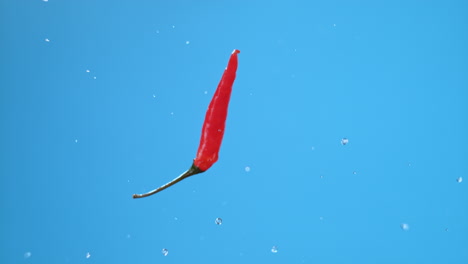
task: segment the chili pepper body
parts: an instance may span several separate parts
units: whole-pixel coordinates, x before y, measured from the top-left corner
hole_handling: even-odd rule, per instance
[[[237,50],[234,50],[231,56],[226,69],[225,70],[207,110],[204,123],[202,128],[202,132],[199,146],[196,157],[193,164],[202,171],[205,171],[211,167],[218,159],[218,153],[220,149],[225,129],[225,123],[227,116],[229,103],[233,84],[235,79],[238,62],[237,55],[241,51]]]
[[[191,168],[170,182],[150,192],[143,194],[134,194],[132,198],[141,198],[149,196],[161,191],[188,177],[208,170],[218,159],[218,153],[220,149],[224,133],[228,109],[232,88],[236,75],[238,61],[237,54],[241,52],[238,50],[234,50],[231,55],[227,67],[224,72],[213,97],[208,107],[203,125],[199,147]]]

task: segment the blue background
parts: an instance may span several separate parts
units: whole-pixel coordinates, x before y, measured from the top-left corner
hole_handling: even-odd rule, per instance
[[[466,181],[456,182],[459,177],[468,178],[468,2],[459,0],[419,1],[81,1],[0,0],[0,25],[1,205],[1,263],[464,263],[468,263],[468,191]],[[233,49],[240,49],[238,74],[233,91],[220,159],[209,171],[192,177],[152,197],[136,200],[130,196],[154,189],[188,169],[196,153],[205,112]],[[224,220],[221,226],[213,223],[218,216]],[[346,146],[339,143],[344,136],[350,140]],[[167,247],[169,255],[165,256],[160,251]]]

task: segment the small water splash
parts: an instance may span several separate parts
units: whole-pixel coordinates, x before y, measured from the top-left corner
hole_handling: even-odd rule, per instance
[[[221,225],[222,223],[222,218],[219,218],[219,217],[215,219],[215,224],[217,225]]]
[[[277,253],[278,251],[278,250],[277,246],[273,246],[271,249],[272,254],[273,253]]]
[[[342,138],[341,141],[342,146],[343,145],[347,145],[349,141],[347,138]]]
[[[410,227],[409,226],[407,223],[402,223],[400,226],[402,230],[407,231],[408,231]]]
[[[169,252],[168,251],[166,248],[163,248],[162,251],[161,251],[164,256],[167,256]]]

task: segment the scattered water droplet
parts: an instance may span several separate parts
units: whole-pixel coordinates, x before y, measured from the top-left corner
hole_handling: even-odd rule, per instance
[[[333,24],[333,27],[336,27],[336,24]]]
[[[91,255],[90,254],[88,251],[86,254],[86,258],[89,259]]]
[[[463,180],[463,178],[461,177],[459,177],[455,180],[459,183],[461,183]]]
[[[325,177],[322,175],[320,175],[320,178],[323,179]]]
[[[49,42],[51,41],[47,38],[45,38],[45,42]]]
[[[94,75],[93,79],[97,79],[96,75],[95,77]]]
[[[353,171],[353,174],[356,175],[358,173],[355,171]]]
[[[272,254],[273,253],[277,253],[278,251],[278,250],[277,246],[273,246],[271,249]]]
[[[43,2],[48,2],[48,0],[43,0]]]
[[[128,233],[126,237],[128,238],[126,239],[128,239],[132,238],[131,237],[130,233],[129,235]]]
[[[152,98],[156,98],[156,95],[155,94],[151,95],[154,97]]]
[[[179,219],[176,217],[174,217],[174,220],[177,221]]]
[[[245,169],[246,172],[250,172],[251,168],[248,166],[246,166]]]
[[[325,218],[321,216],[321,217],[318,218],[320,219],[321,221]]]
[[[75,139],[75,143],[78,143],[78,139]]]
[[[172,115],[174,115],[174,112],[169,113]]]
[[[25,252],[24,254],[24,258],[30,258],[32,254],[31,252]]]
[[[407,223],[403,223],[400,225],[401,229],[403,229],[404,231],[408,231],[409,229],[409,225]]]
[[[316,149],[315,148],[313,145],[311,148],[312,151]]]
[[[341,144],[344,145],[348,144],[349,140],[346,138],[342,138],[341,140]]]
[[[164,256],[167,256],[168,254],[168,250],[165,248],[163,248],[162,251],[161,251]]]
[[[88,69],[87,68],[86,73],[90,73],[90,70]]]
[[[173,25],[172,27],[174,30],[175,26],[175,25]]]
[[[218,218],[215,219],[215,224],[220,225],[222,224],[222,219],[218,217]]]
[[[445,228],[445,231],[448,232],[450,230],[447,228]]]
[[[207,94],[208,92],[209,91],[204,91],[204,94]]]
[[[190,44],[190,41],[186,41],[185,43],[186,45]]]
[[[161,32],[158,30],[156,30],[156,33],[159,34]]]

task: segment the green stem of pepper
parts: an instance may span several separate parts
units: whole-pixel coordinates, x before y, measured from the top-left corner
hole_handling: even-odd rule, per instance
[[[196,174],[202,173],[203,171],[193,164],[192,165],[189,170],[183,173],[179,176],[168,183],[154,190],[147,193],[141,194],[135,194],[134,193],[133,198],[142,198],[150,196],[159,192],[183,180],[184,179]]]

